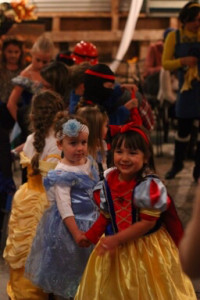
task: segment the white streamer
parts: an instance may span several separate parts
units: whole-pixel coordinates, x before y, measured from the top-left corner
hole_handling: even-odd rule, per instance
[[[130,7],[130,10],[125,27],[123,34],[118,50],[115,60],[111,63],[110,67],[114,73],[116,71],[126,52],[131,42],[135,29],[136,23],[138,19],[139,13],[140,13],[143,2],[143,0],[132,0]]]

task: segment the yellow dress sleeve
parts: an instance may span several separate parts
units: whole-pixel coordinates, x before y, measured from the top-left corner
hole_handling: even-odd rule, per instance
[[[22,152],[24,151],[20,152],[20,163],[22,167],[23,168],[28,166],[29,164],[30,166],[30,159],[26,156],[24,152]]]
[[[61,158],[59,155],[55,154],[49,154],[44,160],[40,160],[39,163],[39,167],[41,175],[44,177],[46,176],[49,170],[55,169],[56,166],[58,162],[59,160],[60,162]],[[21,152],[20,153],[20,163],[24,169],[25,166],[26,167],[30,167],[31,160],[25,155],[23,151]],[[52,158],[52,157],[56,158],[58,161],[56,162],[46,161],[49,159],[47,158]]]
[[[176,40],[176,33],[177,32],[173,31],[169,33],[164,44],[164,46],[162,58],[162,65],[164,69],[169,70],[175,70],[181,67],[181,65],[180,58],[176,59],[175,57],[174,59]]]

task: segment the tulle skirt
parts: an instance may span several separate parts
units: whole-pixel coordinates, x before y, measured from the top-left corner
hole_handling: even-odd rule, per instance
[[[34,239],[30,254],[26,262],[25,271],[27,277],[37,286],[41,288],[46,292],[53,293],[53,294],[67,298],[74,297],[83,272],[89,257],[93,249],[93,245],[88,248],[80,248],[75,242],[67,228],[64,224],[57,209],[56,204],[53,204],[45,213],[38,227],[35,239]],[[75,220],[80,230],[86,231],[90,228],[94,221],[82,220]]]
[[[76,295],[74,300],[127,300],[193,300],[197,299],[191,282],[187,276],[183,272],[180,265],[178,251],[174,243],[165,228],[161,228],[157,232],[121,246],[117,248],[113,254],[107,253],[103,256],[97,256],[95,249],[92,253],[88,262]]]

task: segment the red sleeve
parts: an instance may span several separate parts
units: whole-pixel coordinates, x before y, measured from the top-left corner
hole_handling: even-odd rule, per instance
[[[94,201],[99,208],[100,206],[100,190],[95,190],[93,193],[93,197]]]
[[[110,219],[106,218],[103,214],[100,214],[99,218],[97,220],[93,225],[85,234],[88,239],[89,240],[94,244],[96,244],[99,240],[102,235],[105,231],[107,224],[108,226],[109,220]]]
[[[134,107],[136,108],[131,109],[130,115],[131,121],[136,123],[138,126],[142,126],[142,119],[138,110],[138,108]]]

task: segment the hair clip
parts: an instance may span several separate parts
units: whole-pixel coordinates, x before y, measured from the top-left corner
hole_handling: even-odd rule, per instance
[[[86,125],[81,123],[75,119],[71,119],[62,125],[63,131],[62,129],[62,134],[58,137],[56,137],[60,140],[61,140],[65,137],[63,136],[73,137],[77,137],[80,132],[84,132],[88,134],[89,134],[89,130],[87,126]]]

